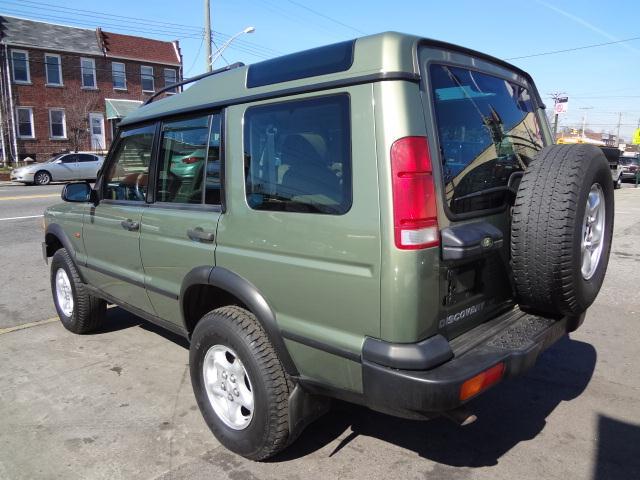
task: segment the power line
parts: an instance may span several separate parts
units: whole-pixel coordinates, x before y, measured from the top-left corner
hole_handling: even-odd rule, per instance
[[[205,35],[203,35],[199,46],[197,52],[191,65],[188,70],[185,71],[184,76],[186,78],[188,73],[193,69],[195,65],[205,40]]]
[[[577,47],[566,49],[551,51],[522,56],[506,58],[505,60],[514,60],[530,58],[555,54],[562,53],[570,52],[592,48],[610,45],[622,43],[631,41],[640,40],[640,36],[626,39],[608,42]]]
[[[59,21],[69,24],[93,27],[96,23],[95,16],[103,17],[107,21],[101,20],[102,26],[142,33],[171,37],[182,36],[182,38],[200,38],[204,29],[200,27],[141,19],[136,17],[127,17],[89,10],[75,9],[39,2],[24,0],[26,2],[48,7],[43,15],[43,9],[29,5],[18,4],[20,8],[38,9],[38,12],[19,10],[14,7],[6,11],[11,14],[34,16],[45,19]],[[230,47],[262,58],[266,58],[281,53],[269,48],[243,40],[235,42]],[[222,32],[213,32],[220,38],[225,40],[232,36]],[[78,17],[87,17],[91,19],[62,17],[57,15],[62,14]]]
[[[296,1],[292,0],[287,0],[292,4],[309,11],[317,15],[333,22],[344,27],[354,31],[358,33],[366,35],[366,32],[359,29],[351,26],[343,22],[333,18],[327,15],[317,11],[311,8]]]

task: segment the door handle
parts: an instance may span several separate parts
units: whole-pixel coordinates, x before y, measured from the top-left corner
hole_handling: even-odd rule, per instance
[[[214,233],[206,231],[199,227],[187,230],[187,235],[191,240],[210,243],[214,241],[215,237]]]
[[[129,231],[135,231],[139,230],[140,225],[139,222],[132,221],[131,219],[126,219],[128,220],[124,220],[121,222],[121,226],[125,229]]]

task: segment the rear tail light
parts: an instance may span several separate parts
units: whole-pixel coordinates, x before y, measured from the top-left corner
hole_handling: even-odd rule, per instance
[[[397,248],[410,250],[430,247],[439,245],[439,235],[437,217],[435,188],[432,171],[427,139],[423,137],[416,136],[401,138],[394,142],[391,148],[391,161],[395,244]]]
[[[188,157],[183,159],[182,158],[182,163],[187,164],[194,164],[204,159],[200,157]]]
[[[460,389],[460,400],[463,401],[473,397],[498,382],[503,377],[505,366],[502,362],[495,365],[475,376],[469,379],[463,383]]]

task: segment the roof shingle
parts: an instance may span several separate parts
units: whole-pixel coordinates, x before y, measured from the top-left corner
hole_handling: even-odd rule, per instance
[[[139,60],[152,62],[180,66],[180,58],[173,43],[146,38],[103,31],[101,33],[104,46],[108,57]]]
[[[0,41],[4,44],[16,46],[33,47],[61,51],[65,51],[95,55],[102,55],[95,30],[66,26],[2,15],[0,19]]]

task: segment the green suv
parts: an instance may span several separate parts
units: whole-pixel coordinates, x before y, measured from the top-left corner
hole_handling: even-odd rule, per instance
[[[88,333],[102,325],[107,304],[113,304],[190,339],[191,383],[203,417],[218,440],[229,449],[251,459],[264,460],[288,446],[308,423],[326,411],[328,397],[341,399],[401,417],[423,419],[444,415],[463,425],[474,420],[467,402],[499,381],[525,372],[544,349],[581,324],[603,281],[608,261],[613,225],[613,188],[608,165],[600,150],[588,145],[552,145],[543,103],[529,75],[504,61],[447,43],[396,33],[384,33],[247,65],[236,64],[202,76],[185,92],[145,105],[124,119],[93,190],[87,183],[69,183],[62,192],[64,203],[46,209],[44,255],[51,260],[51,283],[55,305],[63,325],[74,333]]]

